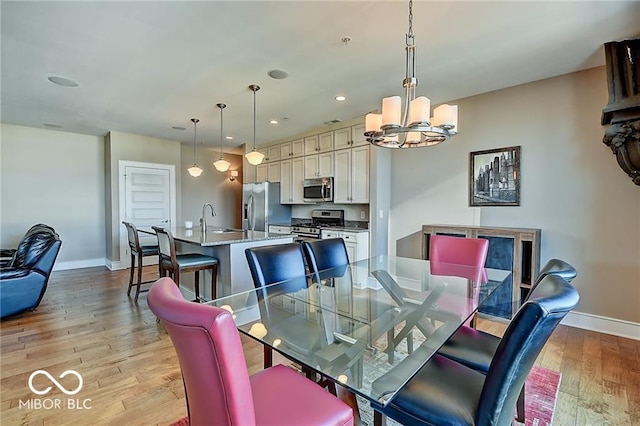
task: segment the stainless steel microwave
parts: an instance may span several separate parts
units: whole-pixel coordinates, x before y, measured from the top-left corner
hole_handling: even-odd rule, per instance
[[[323,178],[304,179],[303,184],[303,198],[305,202],[333,202],[333,177],[325,177]]]

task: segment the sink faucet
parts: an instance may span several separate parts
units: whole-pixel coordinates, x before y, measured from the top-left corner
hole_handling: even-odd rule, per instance
[[[207,228],[205,215],[207,206],[211,208],[212,217],[214,217],[217,215],[215,210],[211,203],[205,203],[202,208],[201,225],[202,234],[203,233],[205,233]]]

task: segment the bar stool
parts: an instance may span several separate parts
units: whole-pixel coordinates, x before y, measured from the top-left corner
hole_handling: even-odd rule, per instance
[[[130,296],[132,286],[136,286],[135,302],[137,303],[139,295],[141,291],[141,285],[151,283],[156,280],[153,280],[142,282],[142,275],[143,257],[158,255],[158,245],[140,245],[138,232],[134,224],[124,221],[121,223],[123,223],[127,230],[129,247],[130,247],[131,260],[130,273],[127,295]],[[134,271],[136,264],[136,256],[138,265],[137,283],[133,283]],[[142,290],[142,292],[147,292],[147,290]]]
[[[180,272],[195,272],[194,291],[195,289],[195,302],[200,302],[199,275],[199,271],[210,269],[212,277],[211,286],[211,291],[212,299],[216,299],[217,286],[218,259],[198,253],[176,254],[174,237],[169,230],[161,227],[152,226],[158,238],[159,256],[159,273],[161,278],[168,274],[174,281],[179,288],[180,281]]]

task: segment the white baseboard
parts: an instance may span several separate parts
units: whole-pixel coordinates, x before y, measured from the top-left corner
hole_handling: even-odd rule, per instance
[[[106,266],[106,261],[103,257],[99,259],[89,259],[73,261],[57,262],[54,265],[53,271],[67,270],[85,268],[102,266]]]
[[[640,340],[640,323],[636,323],[628,321],[573,311],[569,313],[562,321],[561,324],[578,328],[604,333],[636,340]]]
[[[105,261],[105,266],[110,270],[117,270],[128,269],[130,266],[130,261],[111,261],[107,258]],[[157,257],[147,257],[143,258],[143,266],[154,265],[158,265]]]

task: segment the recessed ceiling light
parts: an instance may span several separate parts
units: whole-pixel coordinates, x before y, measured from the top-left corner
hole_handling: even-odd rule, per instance
[[[73,80],[67,78],[56,76],[50,76],[49,75],[48,80],[53,83],[64,87],[77,87],[78,83]]]
[[[182,131],[186,130],[186,128],[181,126],[172,126],[172,129],[180,131]]]
[[[342,95],[337,95],[336,97],[335,95],[335,100],[341,102],[341,101],[345,101],[346,99],[346,97]]]
[[[270,121],[269,123],[273,125],[279,124],[278,123],[278,121],[276,120],[270,120]]]
[[[286,79],[289,75],[290,74],[286,71],[281,69],[275,69],[268,71],[268,73],[267,73],[271,78],[276,79]]]
[[[46,127],[53,128],[62,128],[62,126],[57,124],[48,123],[44,123],[42,124]]]
[[[231,136],[226,136],[225,139],[227,140],[231,140],[234,138]]]

